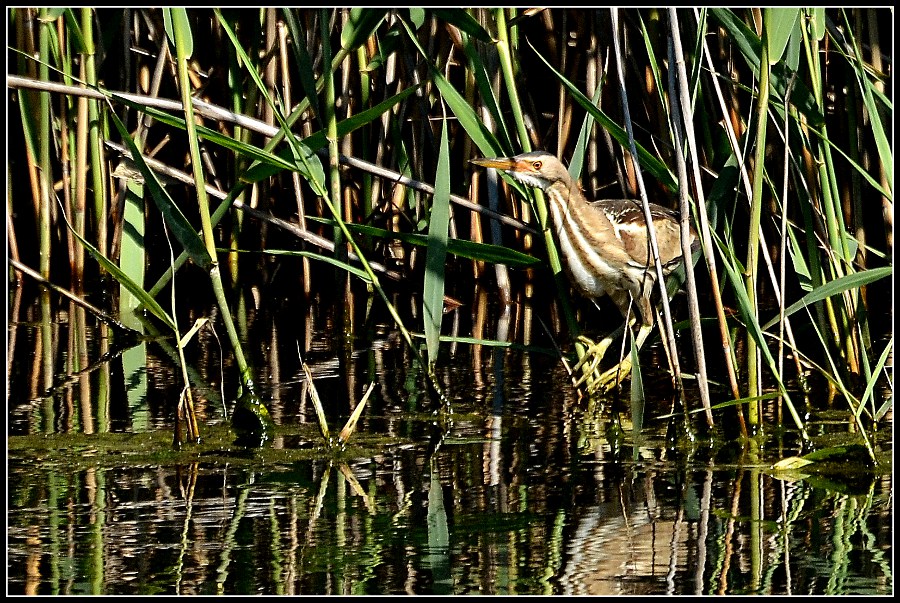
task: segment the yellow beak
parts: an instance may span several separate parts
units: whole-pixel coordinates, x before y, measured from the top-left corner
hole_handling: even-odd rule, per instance
[[[511,158],[501,157],[499,158],[493,158],[471,159],[470,162],[483,167],[489,168],[493,168],[501,170],[512,170],[514,171],[518,169],[518,162]]]

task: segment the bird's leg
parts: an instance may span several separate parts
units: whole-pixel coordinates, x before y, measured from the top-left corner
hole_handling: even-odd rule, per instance
[[[623,381],[631,371],[632,366],[631,355],[625,353],[625,340],[623,340],[619,363],[601,374],[598,378],[592,381],[589,388],[589,393],[602,392],[608,391]],[[645,319],[641,323],[635,341],[636,350],[640,350],[652,330],[654,322],[655,311],[649,303],[641,303],[641,317]],[[636,321],[629,318],[629,313],[626,313],[626,324],[631,328]],[[641,302],[645,302],[646,298],[641,298]],[[630,312],[631,304],[628,308]]]
[[[640,324],[635,340],[635,345],[638,350],[642,348],[658,319],[654,320],[656,310],[649,304],[641,304],[643,312],[640,317],[649,316],[649,324],[637,316],[631,310],[635,305],[629,293],[628,302],[622,304],[620,299],[614,298],[626,320],[621,326],[598,342],[593,341],[585,336],[579,336],[579,340],[588,347],[572,370],[572,375],[581,368],[582,376],[574,383],[577,388],[586,382],[588,394],[607,392],[620,383],[628,376],[632,368],[631,355],[625,353],[626,338],[623,340],[619,363],[607,370],[597,375],[598,368],[613,341],[625,332],[626,326],[630,331],[636,323]]]

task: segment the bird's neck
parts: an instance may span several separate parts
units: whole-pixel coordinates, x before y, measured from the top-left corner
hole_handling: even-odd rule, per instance
[[[593,210],[576,182],[571,179],[567,181],[558,181],[546,189],[547,196],[562,210],[559,217],[561,220],[563,215],[569,215],[571,220],[575,215],[577,220],[590,220],[594,229],[612,228],[612,224],[604,212]]]
[[[558,180],[548,187],[548,195],[551,189],[566,198],[573,200],[577,198],[583,198],[580,187],[575,180],[568,176],[567,178]]]

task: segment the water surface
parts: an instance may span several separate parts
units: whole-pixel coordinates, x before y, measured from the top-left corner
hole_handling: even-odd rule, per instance
[[[632,438],[627,395],[590,402],[578,396],[528,303],[516,305],[507,319],[495,306],[464,306],[447,315],[448,328],[532,345],[531,350],[446,343],[436,371],[452,403],[447,415],[425,385],[420,368],[389,323],[363,317],[353,327],[354,339],[335,338],[333,318],[314,305],[297,313],[255,305],[248,295],[242,325],[262,395],[278,425],[277,435],[262,451],[237,447],[228,423],[234,371],[226,358],[224,404],[218,351],[211,333],[203,331],[189,358],[203,442],[172,451],[174,406],[182,386],[166,339],[153,341],[102,357],[109,335],[88,316],[77,330],[73,307],[52,305],[53,379],[44,388],[41,309],[36,296],[10,303],[8,491],[8,593],[19,594],[884,594],[892,593],[892,477],[865,471],[845,475],[776,474],[771,463],[799,452],[799,441],[789,430],[762,438],[763,447],[713,439],[672,447],[666,439],[671,398],[665,379],[648,372],[649,394],[646,424],[636,447]],[[326,407],[331,431],[337,433],[370,381],[377,387],[345,452],[335,455],[324,449],[298,358],[299,344]],[[847,433],[849,424],[839,411],[819,432]],[[72,368],[77,334],[85,333],[87,362]],[[718,422],[734,421],[733,413],[717,413]],[[646,350],[647,364],[655,363],[657,352]],[[623,431],[611,430],[618,413]]]

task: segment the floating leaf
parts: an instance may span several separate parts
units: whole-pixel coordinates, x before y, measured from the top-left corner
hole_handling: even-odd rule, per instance
[[[789,457],[776,462],[772,467],[772,469],[782,471],[795,470],[811,464],[813,462],[800,457]]]

